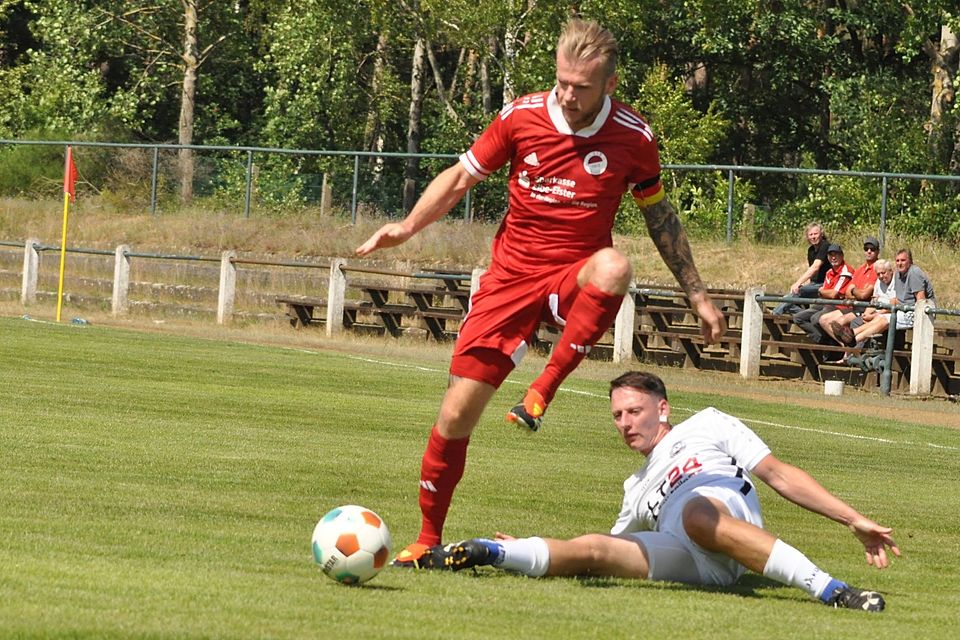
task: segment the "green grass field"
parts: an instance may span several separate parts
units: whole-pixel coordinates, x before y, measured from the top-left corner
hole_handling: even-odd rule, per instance
[[[904,554],[884,573],[867,566],[857,542],[843,528],[787,503],[761,486],[767,526],[839,578],[886,593],[889,609],[878,615],[827,609],[800,592],[751,574],[729,590],[607,579],[530,579],[497,572],[419,573],[389,568],[363,588],[342,587],[319,573],[310,556],[310,533],[319,516],[338,504],[360,503],[384,516],[398,548],[414,538],[420,521],[416,502],[419,459],[446,380],[445,366],[412,350],[404,357],[256,345],[92,326],[57,325],[6,318],[0,329],[0,637],[532,638],[621,637],[919,638],[951,636],[958,616],[960,563],[960,431],[895,420],[882,397],[868,416],[799,407],[771,396],[770,402],[744,400],[712,383],[699,392],[673,392],[674,422],[709,404],[740,416],[785,460],[802,466],[867,515],[893,527]],[[605,381],[620,371],[609,365],[576,373],[553,404],[543,431],[531,437],[501,423],[501,412],[522,392],[519,384],[506,384],[475,434],[445,534],[449,540],[500,531],[561,537],[608,529],[619,510],[622,482],[643,460],[622,446],[608,416]],[[531,379],[534,368],[525,366],[513,376],[521,385]]]

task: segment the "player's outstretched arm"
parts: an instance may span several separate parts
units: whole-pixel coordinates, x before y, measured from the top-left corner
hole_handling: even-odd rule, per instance
[[[779,460],[771,454],[754,467],[752,473],[761,479],[786,499],[804,508],[845,525],[864,546],[867,563],[881,569],[889,566],[889,558],[886,552],[888,546],[894,555],[899,556],[901,552],[891,537],[892,529],[878,524],[862,515],[845,502],[831,493],[806,472],[799,468]]]
[[[664,261],[688,296],[691,306],[701,319],[701,332],[708,345],[718,342],[725,332],[726,324],[723,315],[710,298],[697,270],[687,236],[673,206],[667,199],[663,199],[656,203],[642,208],[649,234]]]
[[[380,228],[365,242],[355,250],[357,256],[363,257],[378,249],[393,247],[403,243],[422,229],[446,215],[462,198],[470,187],[480,181],[472,175],[458,162],[436,176],[427,187],[411,211],[403,221],[396,223],[387,223]]]

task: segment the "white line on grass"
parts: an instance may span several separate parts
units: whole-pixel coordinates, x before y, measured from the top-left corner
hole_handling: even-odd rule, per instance
[[[798,426],[751,419],[743,419],[744,422],[785,429],[809,432],[824,435],[876,442],[884,444],[915,446],[922,444],[932,448],[955,451],[960,451],[960,447],[945,445],[939,445],[931,443],[917,443],[910,441],[901,441],[878,437],[866,436]],[[356,356],[346,356],[347,358],[380,365],[419,370],[429,372],[442,373],[440,369],[374,359]],[[561,387],[559,391],[572,394],[602,399],[606,399],[607,395]],[[672,409],[686,412],[691,415],[698,410],[672,405]],[[523,385],[520,381],[505,380],[508,384]]]

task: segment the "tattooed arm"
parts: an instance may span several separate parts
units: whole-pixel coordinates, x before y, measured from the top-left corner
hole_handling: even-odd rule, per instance
[[[691,306],[701,319],[701,333],[708,345],[719,341],[726,329],[723,315],[711,300],[696,268],[687,236],[674,208],[667,199],[663,198],[659,202],[646,206],[643,210],[648,231],[662,258],[688,296]]]

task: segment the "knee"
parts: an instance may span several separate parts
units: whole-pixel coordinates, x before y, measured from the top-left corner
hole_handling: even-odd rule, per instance
[[[685,504],[682,515],[684,529],[690,539],[701,546],[709,549],[713,549],[721,513],[707,498],[698,497],[690,500]]]
[[[573,540],[580,548],[580,552],[584,560],[588,562],[588,566],[593,567],[601,566],[607,559],[609,553],[608,536],[600,534],[587,534],[578,537]]]
[[[632,267],[629,260],[620,252],[612,248],[606,248],[601,250],[594,255],[593,283],[602,289],[617,290],[625,290],[629,285],[632,278]]]
[[[441,404],[436,423],[437,428],[441,436],[450,439],[458,439],[470,436],[476,425],[483,410],[484,402],[471,402],[469,398],[465,398],[448,393]]]
[[[442,430],[449,430],[452,432],[458,432],[462,426],[467,420],[467,413],[461,404],[449,402],[444,402],[441,406],[437,421]]]

